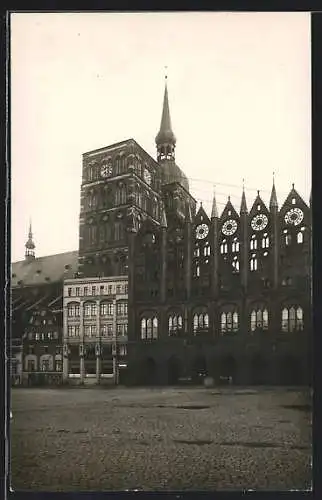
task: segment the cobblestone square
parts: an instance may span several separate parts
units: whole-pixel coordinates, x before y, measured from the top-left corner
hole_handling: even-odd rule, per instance
[[[15,490],[69,491],[74,490],[169,490],[268,489],[272,490],[311,489],[311,401],[308,389],[278,388],[184,388],[126,388],[12,389],[11,449],[12,485]]]

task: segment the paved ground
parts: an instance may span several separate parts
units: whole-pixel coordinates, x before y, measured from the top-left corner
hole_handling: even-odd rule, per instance
[[[290,389],[266,389],[236,388],[214,389],[192,388],[140,389],[74,389],[12,389],[13,418],[12,423],[12,484],[15,490],[124,490],[128,489],[157,490],[273,489],[278,490],[311,489],[311,419],[309,391]]]

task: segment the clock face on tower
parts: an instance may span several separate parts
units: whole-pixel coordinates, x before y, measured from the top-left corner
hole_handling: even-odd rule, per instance
[[[112,165],[110,164],[104,163],[101,167],[101,176],[103,177],[107,177],[111,175],[112,173]]]
[[[285,222],[288,224],[292,224],[296,226],[302,222],[304,215],[302,210],[298,208],[293,208],[287,212],[284,218]]]
[[[151,183],[151,173],[148,171],[150,170],[144,169],[144,180],[149,186]]]
[[[262,230],[266,227],[268,223],[268,219],[266,215],[262,214],[259,214],[254,217],[253,218],[251,222],[251,226],[254,231],[258,231]]]
[[[196,231],[196,238],[198,239],[202,239],[206,238],[209,232],[209,227],[205,224],[201,224],[197,226]]]
[[[235,220],[231,219],[229,220],[227,220],[223,225],[222,229],[222,233],[227,236],[231,236],[232,235],[236,232],[237,228],[237,223]]]

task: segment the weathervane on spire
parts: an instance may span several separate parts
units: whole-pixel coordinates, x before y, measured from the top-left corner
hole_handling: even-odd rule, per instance
[[[242,182],[243,191],[245,188],[245,180],[243,177]]]
[[[167,74],[168,66],[163,67],[165,68],[165,80],[167,80]]]

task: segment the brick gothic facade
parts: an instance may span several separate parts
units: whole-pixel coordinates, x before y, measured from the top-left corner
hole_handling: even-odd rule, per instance
[[[160,221],[147,220],[131,233],[129,244],[129,303],[128,362],[129,378],[133,383],[172,384],[183,378],[197,381],[202,374],[210,374],[218,381],[229,376],[237,384],[297,384],[310,382],[311,317],[311,210],[293,187],[279,211],[274,182],[268,208],[264,205],[259,192],[249,212],[243,190],[240,210],[236,211],[229,198],[222,214],[218,216],[215,195],[210,219],[201,206],[197,212],[195,202],[188,192],[189,187],[183,173],[170,177],[176,167],[174,154],[176,139],[172,130],[166,88],[160,131],[156,138],[157,154],[162,183],[162,203]]]
[[[311,211],[293,187],[279,211],[274,185],[268,209],[258,193],[251,209],[247,210],[244,191],[239,214],[228,199],[222,215],[218,216],[214,197],[211,219],[201,206],[194,217],[187,205],[184,219],[165,210],[161,226],[147,221],[132,238],[132,258],[129,276],[129,311],[128,354],[131,379],[137,383],[174,383],[185,377],[197,380],[200,374],[209,374],[218,379],[231,376],[236,384],[289,384],[308,383],[310,378],[311,311]]]

